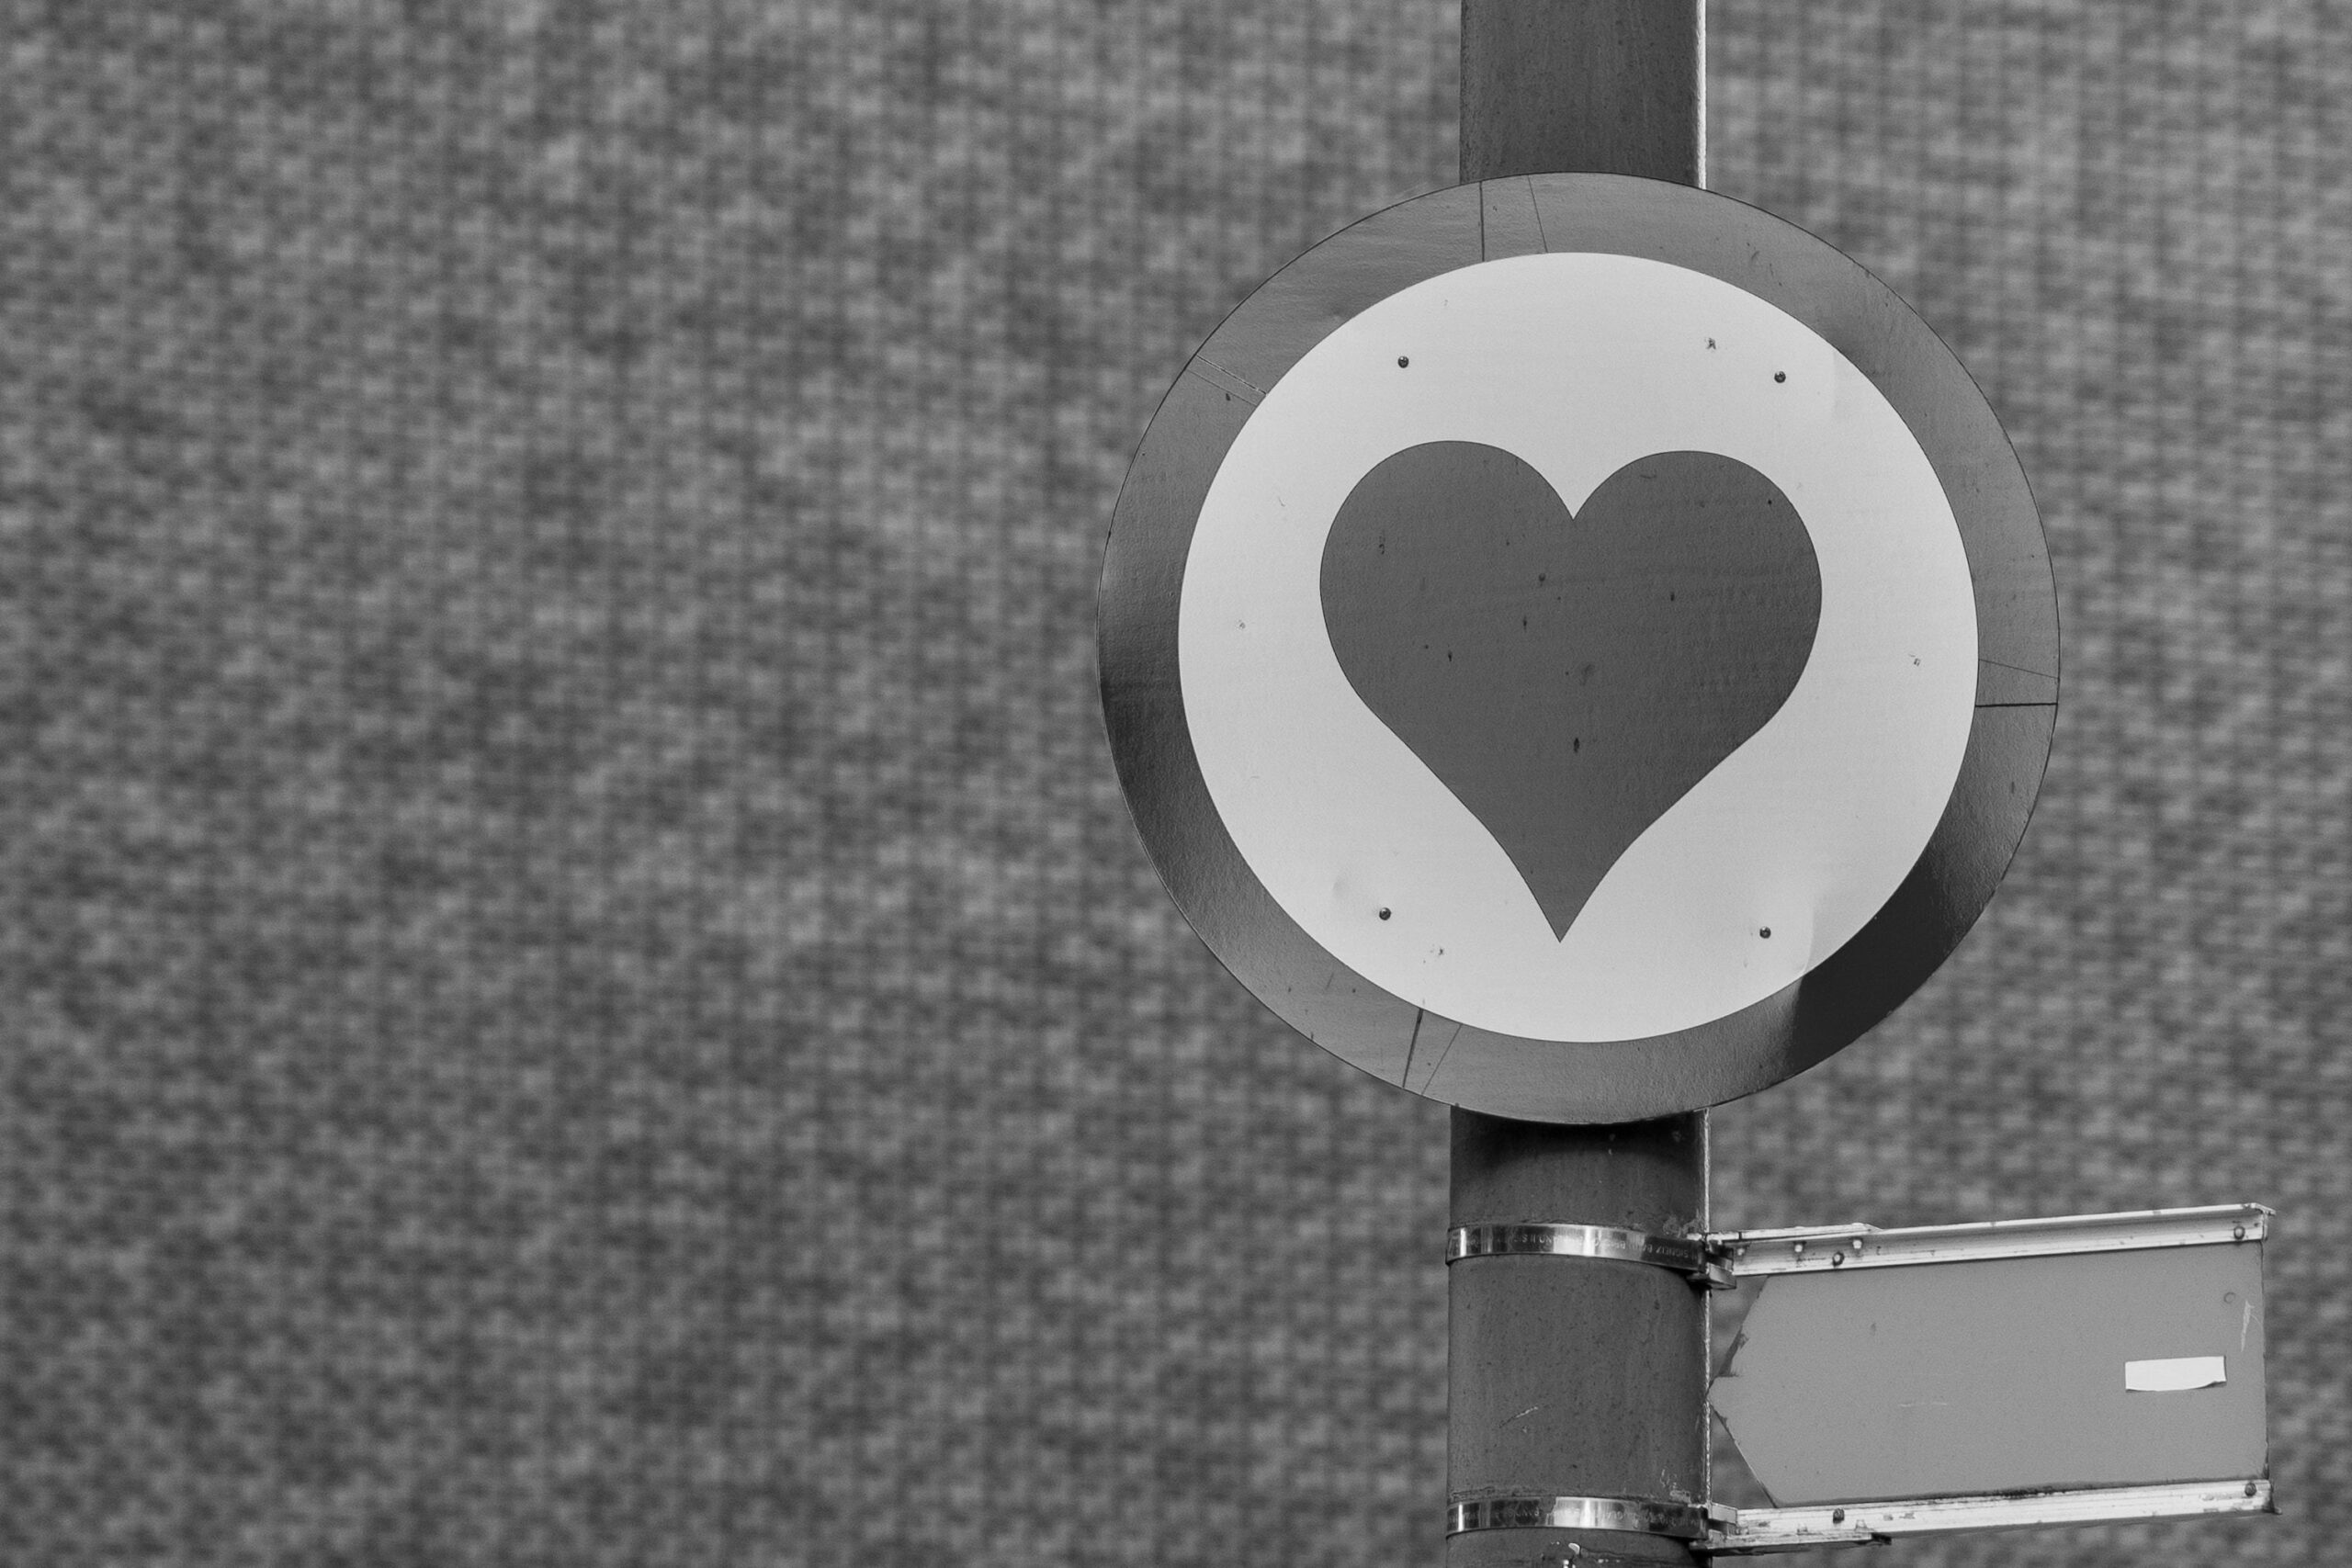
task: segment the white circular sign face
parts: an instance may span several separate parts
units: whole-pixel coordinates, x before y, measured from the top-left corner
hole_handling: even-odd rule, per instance
[[[1499,1034],[1552,1042],[1630,1042],[1705,1025],[1781,992],[1849,942],[1914,870],[1953,795],[1971,733],[1978,679],[1978,616],[1960,525],[1928,454],[1877,385],[1815,331],[1774,304],[1711,275],[1637,255],[1583,252],[1513,256],[1445,271],[1374,302],[1304,353],[1248,417],[1209,485],[1183,566],[1176,638],[1184,713],[1206,791],[1246,865],[1299,928],[1352,970],[1416,1008]],[[1498,448],[1533,469],[1574,514],[1621,469],[1660,454],[1714,454],[1747,466],[1795,507],[1819,571],[1818,619],[1809,656],[1779,709],[1631,840],[1560,933],[1496,833],[1363,698],[1335,650],[1321,584],[1335,520],[1367,474],[1408,448],[1451,441]]]

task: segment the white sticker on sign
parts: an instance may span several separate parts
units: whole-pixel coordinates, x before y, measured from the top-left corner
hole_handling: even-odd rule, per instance
[[[2224,1358],[2220,1356],[2127,1360],[2124,1370],[2124,1385],[2127,1392],[2178,1392],[2222,1385],[2226,1382]]]

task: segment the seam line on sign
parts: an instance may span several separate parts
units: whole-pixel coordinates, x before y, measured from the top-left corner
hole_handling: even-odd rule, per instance
[[[1973,705],[1978,709],[1999,708],[2045,707],[2053,708],[2059,705],[2052,701],[2026,701],[2022,702],[2002,702],[1978,703]]]
[[[2055,672],[2022,666],[1981,656],[1978,660],[1979,664],[1988,664],[2000,669],[2012,671],[2054,681],[2061,679]]]
[[[1540,204],[1536,197],[1532,176],[1521,175],[1521,179],[1525,187],[1528,201],[1538,231],[1539,245],[1542,254],[1549,254],[1548,240],[1543,221]]]
[[[1464,1029],[1465,1025],[1457,1021],[1453,1034],[1424,1078],[1420,1089],[1417,1092],[1427,1095]]]
[[[1200,355],[1187,368],[1211,384],[1243,399],[1254,406],[1262,400],[1265,391],[1240,375],[1204,355]]]
[[[1665,1499],[1534,1495],[1504,1495],[1450,1499],[1448,1506],[1447,1534],[1501,1529],[1577,1529],[1614,1530],[1696,1541],[1708,1536],[1708,1519],[1702,1506]]]

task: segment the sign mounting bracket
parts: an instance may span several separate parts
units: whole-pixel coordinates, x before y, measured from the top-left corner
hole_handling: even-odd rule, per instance
[[[1736,1556],[1872,1543],[1916,1535],[2277,1512],[2267,1478],[2247,1479],[1752,1509],[1710,1508],[1712,1526],[1705,1541],[1691,1544],[1695,1554]]]
[[[1889,1229],[1857,1224],[1712,1233],[1703,1239],[1736,1279],[1861,1269],[2245,1243],[2267,1240],[2274,1211],[2258,1202]]]

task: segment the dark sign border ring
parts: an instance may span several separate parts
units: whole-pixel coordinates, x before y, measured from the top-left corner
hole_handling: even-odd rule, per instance
[[[1488,1114],[1560,1122],[1614,1122],[1702,1108],[1766,1088],[1816,1064],[1876,1025],[1939,967],[1987,905],[2023,835],[2048,761],[2059,695],[2057,604],[2040,518],[2021,467],[1984,395],[1943,342],[1887,287],[1824,241],[1763,211],[1696,188],[1612,175],[1517,176],[1430,192],[1364,219],[1305,253],[1243,301],[1193,357],[1151,419],[1116,505],[1101,581],[1099,660],[1106,724],[1116,771],[1145,844],[1172,899],[1216,956],[1276,1015],[1352,1066],[1419,1094]],[[1291,919],[1252,874],[1217,816],[1191,744],[1178,669],[1178,603],[1197,513],[1229,446],[1265,392],[1316,344],[1363,310],[1419,281],[1485,260],[1543,252],[1601,252],[1659,260],[1726,281],[1788,312],[1839,350],[1886,398],[1924,449],[1955,513],[1973,579],[1981,661],[1973,719],[1957,784],[1927,848],[1894,894],[1847,944],[1773,996],[1702,1025],[1646,1039],[1590,1043],[1537,1041],[1479,1029],[1419,1008],[1349,968]]]

